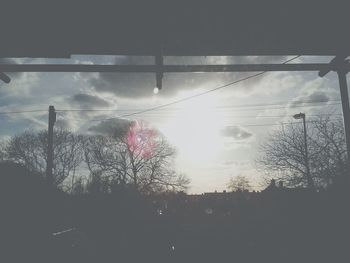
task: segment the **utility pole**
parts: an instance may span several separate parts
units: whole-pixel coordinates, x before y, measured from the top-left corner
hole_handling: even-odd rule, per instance
[[[310,188],[314,188],[314,184],[312,179],[311,176],[309,164],[308,151],[307,138],[307,134],[305,113],[298,113],[300,114],[295,114],[293,117],[296,119],[301,119],[303,120],[304,138],[305,156],[305,162],[307,177],[308,187]]]
[[[56,114],[54,106],[49,106],[48,128],[48,137],[47,156],[47,161],[46,174],[47,180],[51,186],[52,184],[53,186],[53,132],[54,124],[56,121]]]

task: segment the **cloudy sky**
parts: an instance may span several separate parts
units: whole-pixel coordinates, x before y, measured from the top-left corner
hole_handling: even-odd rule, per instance
[[[261,184],[261,175],[254,167],[254,161],[258,154],[258,147],[274,129],[280,127],[280,122],[287,123],[297,121],[290,117],[295,113],[304,112],[311,119],[313,115],[332,113],[340,113],[338,80],[335,73],[331,73],[320,79],[316,72],[270,72],[252,79],[200,96],[148,112],[126,116],[142,110],[177,101],[215,88],[255,73],[187,73],[165,74],[163,81],[163,89],[156,95],[152,92],[155,85],[155,74],[125,73],[21,73],[9,74],[12,79],[10,84],[0,83],[0,139],[6,139],[27,129],[47,129],[47,110],[49,105],[54,105],[58,113],[56,125],[82,133],[107,131],[112,128],[120,126],[129,119],[146,121],[150,125],[160,130],[177,149],[176,166],[178,171],[187,174],[191,181],[190,193],[199,193],[225,189],[229,178],[241,174],[250,178],[254,187],[258,190]],[[150,64],[154,61],[152,57],[98,56],[74,56],[70,59],[0,59],[0,63],[74,63],[97,64]],[[218,64],[241,63],[282,63],[291,57],[165,57],[164,64]],[[300,57],[292,63],[309,62],[329,62],[332,57]],[[29,111],[33,110],[37,112],[16,113],[6,114],[6,112]],[[83,109],[87,111],[71,111]]]

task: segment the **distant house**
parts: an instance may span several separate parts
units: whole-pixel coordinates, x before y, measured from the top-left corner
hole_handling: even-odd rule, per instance
[[[271,192],[288,193],[299,193],[297,194],[306,193],[315,192],[308,188],[302,187],[289,188],[284,186],[283,183],[283,181],[279,181],[278,184],[279,185],[276,185],[276,181],[275,179],[271,179],[270,183],[265,189],[260,192],[265,193]]]

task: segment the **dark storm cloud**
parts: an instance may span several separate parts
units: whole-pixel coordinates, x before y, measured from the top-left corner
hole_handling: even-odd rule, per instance
[[[245,130],[238,126],[226,126],[221,132],[221,133],[223,136],[233,138],[237,140],[242,140],[250,138],[252,135],[251,133]]]
[[[72,103],[78,103],[80,107],[81,106],[87,108],[102,107],[106,107],[110,106],[109,102],[99,97],[87,94],[74,94],[71,99]]]
[[[328,102],[330,99],[328,95],[324,92],[321,92],[317,91],[311,94],[307,97],[307,100],[311,102],[320,102],[320,101],[324,102]]]
[[[134,98],[150,97],[155,86],[155,74],[149,73],[100,73],[91,78],[87,74],[88,82],[96,91],[112,92],[119,97]],[[234,81],[243,76],[242,73],[206,73],[202,74],[194,73],[164,73],[162,96],[171,96],[175,94],[180,90],[187,90],[200,87],[205,84],[212,83],[214,88],[218,85]],[[254,63],[280,63],[286,60],[286,57],[200,57],[169,57],[165,59],[165,64],[231,64]],[[153,64],[153,57],[124,57],[116,59],[116,64],[128,65],[137,64]],[[257,84],[264,76],[250,80],[249,84]]]
[[[310,103],[325,102],[323,103],[330,101],[331,97],[329,95],[327,91],[314,91],[313,93],[306,95],[300,97],[292,101],[290,105],[291,108],[295,106],[299,106],[301,103],[306,102]]]
[[[129,128],[133,123],[134,122],[130,120],[117,118],[118,119],[114,119],[102,121],[96,125],[90,127],[88,130],[93,133],[101,134],[105,135],[120,134],[125,134]]]
[[[96,76],[92,78],[88,78],[88,83],[97,91],[110,92],[120,97],[132,98],[137,97],[148,97],[152,92],[155,85],[155,74],[135,73],[105,73],[101,72]],[[115,64],[124,65],[132,65],[153,64],[155,60],[151,57],[146,57],[123,56],[115,58]],[[88,77],[90,75],[85,75]]]
[[[98,76],[89,80],[90,85],[92,85],[96,91],[109,92],[113,93],[119,97],[124,97],[128,98],[137,97],[146,97],[150,95],[154,87],[154,76],[150,74],[136,74],[130,73],[126,74],[118,73],[99,73]]]

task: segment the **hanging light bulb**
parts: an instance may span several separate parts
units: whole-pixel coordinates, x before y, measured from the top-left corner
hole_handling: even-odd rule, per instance
[[[155,94],[158,94],[159,92],[159,88],[157,87],[156,86],[153,90],[154,95]]]

